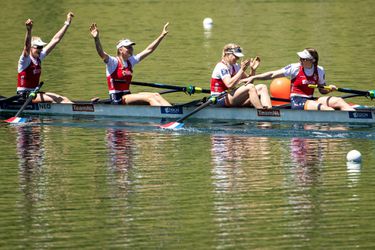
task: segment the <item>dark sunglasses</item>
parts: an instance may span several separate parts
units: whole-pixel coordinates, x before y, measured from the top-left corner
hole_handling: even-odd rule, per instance
[[[43,46],[34,46],[32,47],[39,50],[43,49]]]
[[[313,61],[310,59],[300,58],[300,61]]]
[[[227,50],[227,52],[232,53],[242,53],[242,49],[238,47],[236,48],[231,48]]]

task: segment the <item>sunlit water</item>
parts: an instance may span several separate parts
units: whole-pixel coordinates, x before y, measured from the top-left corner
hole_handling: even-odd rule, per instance
[[[76,248],[103,248],[112,247],[161,248],[194,247],[199,249],[214,248],[280,248],[300,247],[323,248],[353,246],[370,247],[373,243],[374,226],[372,222],[374,205],[373,192],[375,138],[364,136],[365,131],[374,134],[374,128],[362,127],[291,124],[269,124],[257,123],[224,125],[227,130],[210,129],[206,125],[193,122],[181,131],[162,131],[153,123],[83,120],[56,117],[35,119],[33,123],[22,126],[1,125],[2,144],[0,187],[2,191],[0,209],[1,241],[9,248],[19,247],[36,249],[53,247]],[[346,163],[346,153],[354,148],[362,152],[363,162],[357,165]]]
[[[372,126],[324,124],[260,123],[249,122],[241,123],[188,121],[182,131],[167,131],[157,128],[161,121],[97,119],[82,119],[78,117],[39,117],[22,127],[0,123],[0,249],[48,249],[53,248],[76,249],[274,249],[306,248],[311,249],[354,248],[371,249],[375,247],[375,201],[374,197],[375,161],[375,132]],[[116,42],[124,36],[136,41],[136,52],[140,51],[159,35],[165,22],[170,21],[170,32],[157,51],[135,68],[135,80],[176,84],[183,86],[192,84],[207,88],[213,67],[220,59],[222,46],[229,42],[240,43],[247,57],[260,56],[262,60],[259,72],[280,68],[298,59],[295,53],[306,47],[316,47],[320,54],[320,62],[327,71],[327,82],[355,89],[373,89],[375,57],[373,40],[375,23],[373,1],[330,0],[326,1],[197,1],[85,1],[44,1],[4,0],[0,11],[2,19],[0,45],[2,53],[0,95],[9,96],[15,93],[17,61],[22,49],[25,32],[24,21],[29,17],[35,19],[34,32],[47,42],[63,24],[67,11],[72,10],[76,15],[65,37],[43,64],[44,90],[60,93],[74,99],[107,98],[104,66],[97,54],[87,27],[93,22],[98,22],[104,49],[114,55]],[[352,148],[361,151],[363,160],[361,164],[347,164],[346,155]],[[178,93],[164,96],[175,103],[202,98]],[[213,18],[214,24],[211,30],[202,29],[203,17]],[[353,97],[352,102],[374,105],[372,100]],[[134,91],[151,89],[134,87]]]

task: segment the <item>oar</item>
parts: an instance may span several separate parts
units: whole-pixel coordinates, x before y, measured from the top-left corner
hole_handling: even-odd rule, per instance
[[[42,82],[40,82],[36,88],[31,92],[26,100],[14,117],[8,118],[10,119],[5,120],[5,122],[12,123],[23,123],[27,122],[27,118],[18,117],[20,116],[20,115],[29,103],[35,98],[36,94],[37,94],[44,83]]]
[[[9,97],[1,99],[0,98],[0,103],[9,102],[13,102],[11,101],[17,100],[21,98],[21,95],[16,95],[14,96]]]
[[[364,96],[369,97],[372,99],[375,97],[375,90],[364,91],[362,90],[356,90],[348,88],[337,88],[337,91],[345,93],[350,93]],[[309,84],[308,87],[313,88],[320,88],[330,90],[332,90],[332,88],[328,86],[320,86],[312,84]]]
[[[209,89],[205,89],[198,87],[190,85],[185,87],[173,85],[158,83],[154,83],[140,82],[133,81],[131,84],[140,86],[144,86],[158,88],[171,89],[179,91],[184,92],[190,95],[197,93],[210,93],[210,91]],[[122,80],[115,80],[115,82],[122,83],[126,83],[126,81]]]
[[[207,101],[202,104],[195,109],[191,112],[180,118],[174,122],[171,122],[160,126],[160,128],[167,129],[180,129],[184,127],[184,125],[183,121],[185,120],[194,114],[198,112],[208,106],[212,103],[216,103],[218,99],[225,97],[229,92],[231,90],[227,90],[223,92],[222,92],[217,96],[210,96]]]

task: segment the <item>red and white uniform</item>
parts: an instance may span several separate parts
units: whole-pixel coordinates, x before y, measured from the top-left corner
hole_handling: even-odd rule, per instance
[[[42,60],[46,57],[46,54],[44,50],[41,53],[39,58],[35,58],[30,55],[28,56],[21,55],[18,64],[18,74],[17,91],[30,91],[34,90],[37,85],[39,84],[41,72],[41,64]]]
[[[225,62],[221,61],[215,67],[212,74],[211,79],[211,95],[217,95],[224,91],[228,89],[223,80],[226,77],[233,77],[240,69],[240,64],[228,65]]]
[[[129,85],[132,79],[133,68],[135,64],[139,63],[139,58],[136,54],[136,56],[131,56],[127,61],[123,61],[120,57],[114,57],[110,56],[106,65],[106,74],[109,92],[109,94],[124,92],[129,90]],[[121,80],[126,81],[123,83],[118,83],[113,80]]]
[[[316,68],[314,65],[311,69],[303,68],[300,63],[294,63],[296,64],[291,64],[285,67],[284,68],[284,76],[291,78],[291,96],[297,96],[308,97],[308,98],[313,96],[314,89],[307,86],[310,84],[314,84],[325,85],[325,73],[323,67],[319,66]]]

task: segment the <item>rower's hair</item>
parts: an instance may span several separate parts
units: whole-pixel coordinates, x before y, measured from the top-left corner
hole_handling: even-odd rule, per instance
[[[226,44],[223,49],[222,54],[223,59],[225,55],[228,54],[228,50],[229,51],[236,48],[240,48],[241,47],[237,44],[233,43],[228,43],[230,44]]]
[[[314,59],[314,64],[317,65],[318,65],[319,57],[317,50],[313,48],[305,48]]]
[[[117,45],[125,39],[126,38],[119,40],[116,44],[116,48],[117,46]],[[120,48],[118,48],[117,51],[117,56],[121,55],[120,54],[120,51],[119,50]]]

